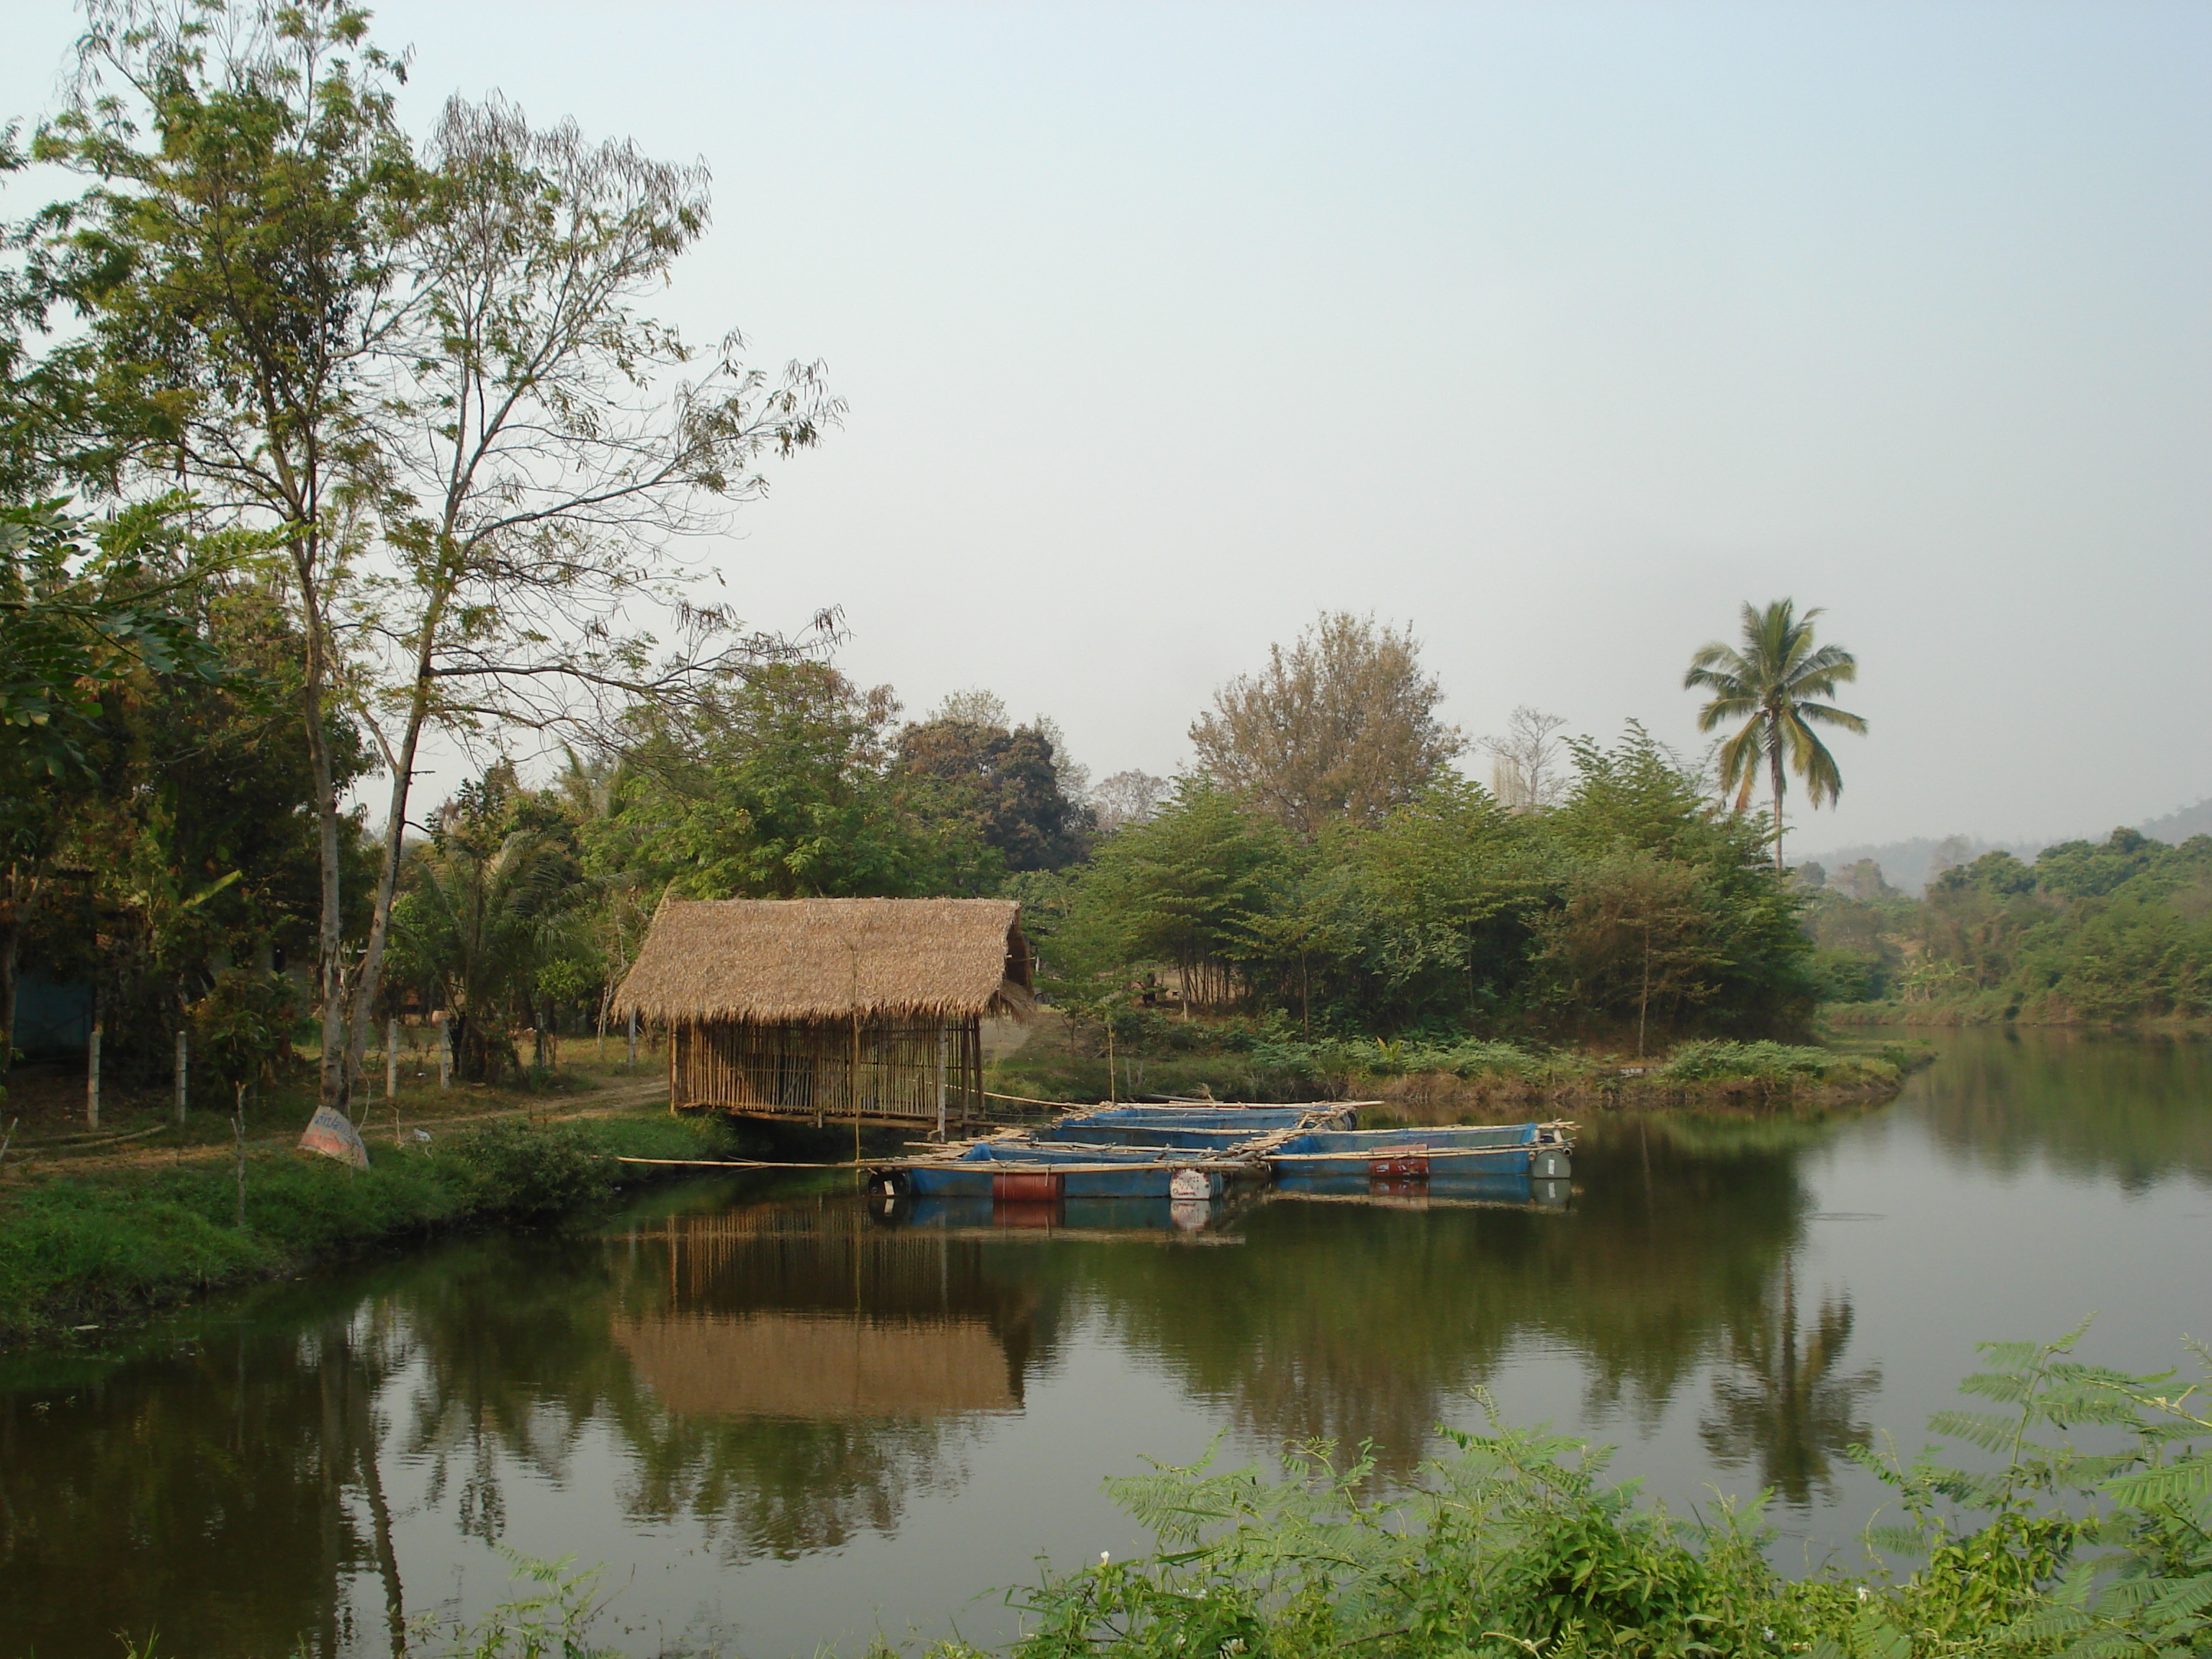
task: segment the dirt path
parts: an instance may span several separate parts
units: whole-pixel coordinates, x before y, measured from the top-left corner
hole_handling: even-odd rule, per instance
[[[483,1111],[423,1119],[417,1125],[401,1119],[402,1133],[410,1134],[423,1123],[434,1137],[454,1127],[520,1116],[541,1123],[611,1116],[666,1101],[668,1086],[665,1076],[623,1082],[599,1089],[540,1097]],[[13,1147],[7,1155],[7,1168],[14,1170],[33,1158],[50,1168],[65,1166],[73,1170],[114,1169],[232,1158],[235,1150],[231,1143],[217,1142],[185,1146],[161,1144],[157,1133],[132,1143],[77,1149],[67,1145],[34,1144]],[[380,1142],[378,1118],[383,1117],[381,1144],[390,1145],[392,1121],[389,1111],[379,1112],[381,1103],[371,1108],[359,1129],[373,1152]],[[300,1130],[295,1127],[277,1133],[250,1135],[246,1144],[249,1150],[283,1149],[295,1143]]]

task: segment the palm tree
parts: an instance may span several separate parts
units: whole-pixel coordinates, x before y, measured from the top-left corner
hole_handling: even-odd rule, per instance
[[[1685,689],[1708,688],[1716,695],[1699,709],[1698,729],[1707,732],[1740,717],[1746,722],[1720,749],[1722,786],[1737,787],[1736,811],[1747,805],[1763,758],[1770,775],[1773,800],[1775,864],[1783,870],[1783,805],[1786,763],[1802,775],[1811,805],[1837,799],[1842,783],[1834,758],[1808,722],[1825,723],[1863,734],[1864,719],[1811,698],[1832,697],[1837,684],[1855,681],[1857,664],[1850,653],[1835,646],[1814,646],[1813,625],[1820,607],[1796,617],[1792,600],[1780,599],[1759,611],[1747,602],[1741,608],[1742,648],[1714,641],[1698,650],[1684,678]]]

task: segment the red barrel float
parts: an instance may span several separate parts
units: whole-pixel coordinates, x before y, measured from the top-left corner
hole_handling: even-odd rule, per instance
[[[992,1194],[994,1202],[1051,1202],[1060,1200],[1063,1194],[1063,1176],[1059,1171],[1018,1171],[994,1172]]]
[[[1367,1165],[1370,1178],[1399,1181],[1425,1180],[1430,1173],[1430,1159],[1425,1155],[1401,1155],[1372,1159]]]

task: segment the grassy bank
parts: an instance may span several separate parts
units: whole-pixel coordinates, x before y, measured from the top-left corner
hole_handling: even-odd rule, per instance
[[[1431,1123],[1480,1112],[1719,1103],[1784,1099],[1810,1105],[1881,1097],[1894,1091],[1905,1072],[1928,1060],[1928,1051],[1913,1045],[1846,1041],[1824,1047],[1717,1041],[1692,1042],[1649,1057],[1510,1041],[1471,1039],[1446,1042],[1291,1039],[1265,1031],[1226,1025],[1146,1032],[1147,1046],[1133,1054],[1117,1048],[1113,1071],[1115,1097],[1209,1093],[1225,1101],[1381,1098],[1394,1115]],[[986,1086],[1006,1094],[1078,1102],[1106,1098],[1109,1077],[1102,1033],[1062,1023],[1042,1028],[1020,1049],[992,1063]]]
[[[0,1182],[0,1344],[49,1337],[75,1327],[124,1319],[216,1288],[282,1273],[449,1228],[498,1222],[537,1222],[603,1203],[649,1173],[614,1161],[616,1155],[676,1158],[757,1155],[762,1151],[720,1122],[682,1121],[648,1109],[632,1115],[541,1126],[513,1118],[443,1133],[428,1144],[373,1146],[373,1168],[358,1173],[329,1159],[288,1150],[249,1150],[245,1161],[244,1226],[238,1225],[238,1170],[230,1159],[143,1159],[46,1168]]]

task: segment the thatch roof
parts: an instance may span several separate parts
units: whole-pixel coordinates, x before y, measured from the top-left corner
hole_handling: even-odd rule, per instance
[[[613,1012],[656,1022],[725,1020],[769,1023],[850,1018],[857,1000],[863,1018],[908,1017],[963,1018],[998,1013],[1025,1014],[1032,1007],[1030,954],[1014,902],[983,899],[848,899],[690,901],[665,900],[637,959],[616,995]]]

